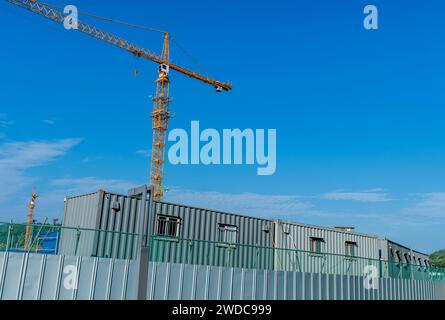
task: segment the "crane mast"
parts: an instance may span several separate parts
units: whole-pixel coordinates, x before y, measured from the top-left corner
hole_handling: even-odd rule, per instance
[[[217,92],[232,90],[232,84],[228,82],[222,82],[192,71],[180,66],[170,63],[169,33],[164,32],[164,42],[162,54],[159,55],[113,34],[95,27],[82,21],[78,21],[77,31],[127,51],[138,57],[147,59],[158,64],[159,68],[158,77],[156,81],[156,95],[153,99],[154,105],[152,115],[153,138],[151,163],[150,172],[150,182],[154,187],[154,193],[153,198],[158,201],[162,200],[164,192],[164,172],[166,140],[170,116],[169,106],[170,100],[169,95],[170,83],[169,72],[173,70],[180,73],[214,87]],[[50,5],[34,0],[5,0],[8,2],[31,12],[42,16],[60,24],[63,24],[66,17],[64,13],[53,9]]]
[[[24,249],[25,251],[29,251],[31,246],[32,232],[32,226],[34,223],[34,211],[36,203],[38,196],[34,189],[31,199],[28,204],[28,211],[26,229],[25,234]]]
[[[153,137],[152,152],[150,176],[151,183],[154,187],[154,200],[162,200],[164,192],[164,168],[166,144],[166,138],[170,116],[169,105],[170,102],[169,93],[170,82],[169,77],[169,57],[170,53],[169,44],[169,34],[165,32],[164,39],[164,43],[162,55],[162,59],[164,63],[159,65],[159,74],[156,83],[156,95],[154,99],[154,109],[152,114],[153,122]]]

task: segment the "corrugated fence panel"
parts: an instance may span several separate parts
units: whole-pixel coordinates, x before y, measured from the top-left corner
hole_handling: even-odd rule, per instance
[[[374,289],[366,289],[364,285],[364,278],[360,276],[354,276],[263,270],[241,269],[211,266],[201,266],[150,262],[147,295],[147,300],[266,300],[405,300],[445,300],[445,282],[435,282],[384,278],[379,279],[378,288]]]
[[[0,300],[126,300],[133,300],[137,299],[138,277],[138,262],[134,260],[119,260],[94,258],[15,253],[2,253],[0,255]]]

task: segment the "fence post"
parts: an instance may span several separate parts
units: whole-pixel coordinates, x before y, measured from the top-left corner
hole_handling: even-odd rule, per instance
[[[80,239],[81,233],[80,229],[77,229],[76,234],[76,239],[75,252],[75,256],[77,256],[78,251],[78,247]]]
[[[8,227],[8,233],[6,247],[6,252],[9,252],[10,241],[11,233],[12,229],[13,231],[13,227],[14,226],[10,225]]]

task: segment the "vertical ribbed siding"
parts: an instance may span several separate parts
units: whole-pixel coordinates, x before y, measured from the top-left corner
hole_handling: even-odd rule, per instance
[[[411,281],[400,279],[379,279],[378,289],[367,289],[364,284],[368,281],[363,277],[340,275],[278,271],[252,270],[234,268],[158,263],[150,262],[149,268],[147,300],[287,300],[435,300],[445,300],[445,286],[443,282],[419,281]]]
[[[238,249],[230,253],[235,265],[243,267],[252,265],[252,255],[259,260],[262,267],[269,268],[271,263],[278,270],[295,270],[305,264],[313,271],[322,268],[350,268],[349,264],[343,262],[341,266],[325,265],[317,259],[306,259],[294,250],[310,251],[310,237],[324,238],[323,253],[345,255],[345,241],[357,242],[355,256],[379,260],[379,250],[382,250],[382,258],[388,257],[388,242],[369,235],[295,223],[269,220],[162,202],[152,202],[144,216],[144,246],[149,244],[151,236],[156,235],[158,214],[181,218],[179,238],[214,242],[218,242],[218,224],[234,225],[238,227],[237,241]],[[99,191],[95,193],[66,199],[64,226],[97,229],[102,231],[87,236],[83,233],[76,252],[73,247],[77,235],[72,231],[62,233],[61,253],[116,258],[134,258],[138,237],[119,233],[137,234],[137,217],[142,204],[140,200],[126,196]],[[216,245],[197,244],[191,249],[184,245],[170,244],[163,245],[164,251],[160,261],[193,262],[204,265],[209,259],[220,265],[227,257],[227,250],[221,250]],[[275,253],[264,250],[260,251],[259,258],[254,252],[256,246],[263,247],[276,248]],[[243,248],[239,245],[254,246],[254,249]],[[263,231],[273,225],[269,234]],[[284,232],[283,227],[290,230],[288,235]],[[285,253],[279,249],[289,249]],[[114,234],[106,231],[119,232]]]
[[[187,263],[202,265],[224,266],[228,264],[240,267],[252,267],[269,269],[273,268],[273,252],[269,250],[262,250],[257,258],[255,254],[255,246],[272,247],[272,242],[269,234],[264,232],[264,227],[272,223],[268,220],[249,217],[168,203],[154,202],[152,211],[153,229],[151,234],[156,235],[157,215],[165,215],[181,219],[179,238],[198,240],[191,242],[180,240],[179,242],[158,240],[153,244],[151,258],[156,261]],[[233,249],[218,245],[218,229],[220,223],[238,227],[237,244]]]
[[[0,276],[0,300],[134,300],[137,296],[137,277],[139,265],[136,261],[126,260],[104,259],[85,257],[55,256],[50,255],[15,253],[6,253],[0,252],[0,275],[4,275],[5,282]],[[67,266],[74,267],[77,271],[76,286],[72,288],[66,287],[66,280],[70,275],[63,272]]]
[[[374,260],[369,263],[378,267],[378,255],[379,241],[377,237],[365,235],[333,229],[279,221],[274,221],[275,248],[277,248],[275,255],[275,268],[278,270],[312,272],[328,272],[333,273],[361,275],[367,261],[350,259],[345,259],[346,251],[345,241],[356,242],[357,244],[355,256]],[[321,238],[325,240],[322,244],[322,253],[328,254],[324,256],[310,255],[310,238]],[[297,252],[297,250],[303,251],[305,252]]]
[[[75,245],[75,231],[62,231],[61,253],[78,255],[128,259],[132,259],[136,257],[136,253],[138,241],[137,235],[137,216],[140,206],[140,200],[126,196],[111,194],[100,191],[95,193],[89,194],[83,196],[67,198],[65,205],[65,214],[63,224],[64,227],[95,229],[97,231],[82,231],[79,244]],[[118,210],[113,210],[113,204],[118,204]],[[74,252],[73,246],[77,246],[77,253]]]
[[[276,246],[280,248],[301,250],[306,251],[310,251],[310,237],[323,238],[325,242],[322,246],[323,253],[346,255],[345,241],[357,242],[356,256],[369,258],[372,259],[378,259],[378,250],[379,246],[378,237],[361,234],[353,232],[349,232],[333,229],[286,222],[275,221],[274,225]],[[283,227],[289,229],[289,235],[285,234]]]
[[[104,257],[125,258],[134,258],[136,255],[135,249],[138,243],[137,236],[133,235],[138,233],[137,226],[137,216],[139,212],[141,201],[131,197],[106,193],[103,198],[103,202],[99,222],[97,228],[101,230],[112,231],[114,232],[101,232],[96,248],[98,256]],[[112,206],[117,204],[117,208]]]
[[[97,192],[76,197],[68,198],[65,201],[63,227],[93,229],[97,228],[98,221],[100,217],[99,213],[100,209],[99,204],[102,193],[101,192]],[[93,255],[93,250],[96,234],[92,231],[78,231],[70,229],[63,229],[61,233],[61,240],[59,250],[60,254],[68,255],[89,256]]]
[[[157,215],[164,215],[181,218],[180,238],[210,241],[218,242],[218,228],[219,224],[225,224],[238,226],[237,243],[241,244],[268,247],[272,245],[270,235],[263,231],[264,227],[271,224],[270,220],[258,218],[248,217],[209,210],[167,203],[161,202],[154,202],[153,220],[155,219],[154,229],[156,226],[156,219]]]
[[[425,254],[415,251],[411,249],[398,244],[390,240],[385,240],[388,260],[391,261],[400,262],[391,255],[390,251],[392,248],[394,252],[399,251],[400,251],[401,256],[403,260],[404,259],[404,255],[407,254],[411,255],[412,253],[416,258],[421,258],[423,262],[425,260],[429,261],[429,256]],[[418,264],[417,260],[414,264]],[[401,261],[404,262],[406,261]]]
[[[137,242],[135,238],[128,235],[113,234],[107,231],[130,233],[139,233],[136,226],[141,200],[122,195],[100,192],[67,199],[64,226],[100,229],[92,239],[79,250],[84,255],[119,258],[130,258],[135,256],[133,252]],[[238,226],[237,244],[267,247],[272,247],[272,242],[269,234],[263,231],[264,227],[270,225],[271,221],[264,219],[243,216],[204,209],[162,202],[153,202],[152,208],[148,208],[144,218],[144,224],[146,228],[144,245],[148,245],[151,235],[156,235],[155,231],[157,226],[157,215],[163,215],[181,218],[179,238],[218,242],[218,229],[219,223]],[[217,250],[205,245],[193,250],[193,256],[189,258],[197,261],[203,257],[216,254]],[[190,251],[183,249],[171,250],[169,254],[172,261],[186,256]],[[235,252],[241,266],[245,265],[245,261],[252,254],[244,250],[239,250]],[[119,210],[114,210],[115,207],[119,203]],[[220,250],[221,260],[224,251]],[[148,230],[150,224],[151,220],[151,230]],[[72,247],[73,241],[69,241]]]

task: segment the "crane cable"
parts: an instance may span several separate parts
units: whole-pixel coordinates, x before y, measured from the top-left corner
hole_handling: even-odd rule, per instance
[[[159,33],[165,34],[168,32],[161,30],[145,26],[129,23],[119,20],[103,17],[85,12],[78,12],[79,15],[88,16],[97,19],[105,21],[123,25],[136,28]],[[64,11],[64,7],[52,4],[41,2],[44,5],[49,7],[56,8]]]
[[[123,21],[104,17],[89,13],[85,12],[78,12],[79,16],[80,15],[91,17],[97,19],[126,26],[144,30],[159,33],[166,34],[167,32],[162,30],[149,27],[141,25],[130,23]],[[178,47],[183,53],[186,56],[197,66],[202,69],[209,74],[210,74],[209,70],[203,65],[189,52],[173,37],[171,39],[172,43]],[[39,2],[43,5],[61,10],[64,10],[64,7],[53,4],[43,2]]]
[[[144,30],[154,32],[165,34],[168,32],[161,30],[141,25],[130,23],[123,21],[104,17],[89,13],[85,12],[78,12],[78,14],[91,17],[96,19],[114,23],[119,24],[126,26]],[[170,38],[174,45],[176,45],[184,54],[186,56],[194,63],[200,68],[202,68],[205,72],[209,73],[209,70],[203,65],[190,53],[173,37]],[[57,5],[41,2],[43,4],[49,7],[57,8],[57,9],[61,10],[65,9],[62,7]]]
[[[178,47],[183,53],[183,54],[191,60],[196,66],[200,68],[204,71],[209,75],[210,75],[210,73],[208,69],[202,64],[189,52],[173,37],[171,39],[172,43]]]

